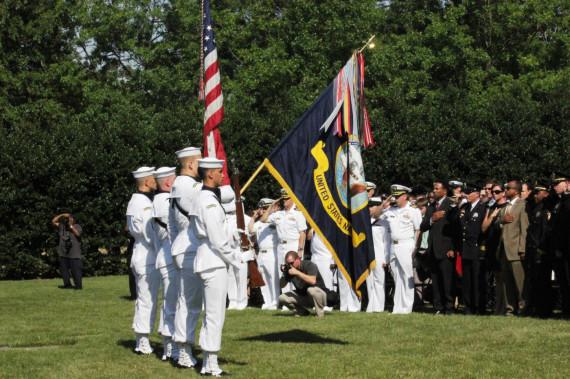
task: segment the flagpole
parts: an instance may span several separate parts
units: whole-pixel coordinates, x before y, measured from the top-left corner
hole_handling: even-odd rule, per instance
[[[375,35],[372,35],[365,44],[365,45],[361,47],[358,51],[360,53],[362,53],[363,50],[371,44],[375,37]]]
[[[247,189],[256,177],[260,172],[261,170],[265,165],[265,161],[263,161],[258,167],[251,177],[248,180],[242,188],[241,187],[240,195],[243,195]]]

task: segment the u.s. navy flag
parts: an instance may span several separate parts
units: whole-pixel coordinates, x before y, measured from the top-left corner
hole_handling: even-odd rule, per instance
[[[363,86],[363,67],[361,57],[355,54],[314,104],[301,118],[285,138],[264,162],[265,167],[289,193],[312,227],[317,232],[331,252],[341,272],[358,294],[360,287],[375,264],[364,172],[360,151],[361,145],[371,138],[368,121],[362,106]]]

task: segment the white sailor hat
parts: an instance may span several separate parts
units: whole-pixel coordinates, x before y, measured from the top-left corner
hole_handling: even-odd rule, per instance
[[[233,202],[235,201],[235,193],[233,189],[230,185],[224,185],[220,187],[220,202],[223,204]]]
[[[201,155],[201,152],[200,148],[194,147],[187,147],[180,150],[175,153],[178,159],[191,156],[196,156]]]
[[[153,173],[156,179],[160,179],[165,178],[171,176],[175,174],[176,168],[174,167],[169,167],[163,166],[156,170]]]
[[[225,185],[220,187],[220,201],[226,213],[232,213],[236,211],[235,198],[235,194],[231,186],[229,185]]]
[[[152,176],[154,173],[155,167],[141,166],[143,167],[140,167],[136,170],[132,172],[133,177],[136,179],[144,178],[145,177]]]
[[[377,188],[376,184],[372,182],[367,181],[365,182],[366,188],[366,190],[376,189]]]
[[[369,205],[372,206],[379,205],[383,203],[382,197],[378,196],[373,196],[375,197],[371,197],[368,201]]]
[[[406,194],[412,191],[411,188],[402,185],[396,184],[394,184],[390,187],[391,191],[391,195],[395,196],[399,196],[405,194]]]
[[[205,157],[207,158],[202,158],[198,160],[198,164],[200,168],[210,169],[221,168],[223,167],[224,160],[222,160],[212,157]]]
[[[448,183],[450,187],[454,188],[459,187],[463,187],[464,185],[464,183],[460,181],[456,180],[452,180]]]
[[[274,200],[269,198],[262,198],[258,203],[258,207],[261,208],[270,206],[273,204]]]

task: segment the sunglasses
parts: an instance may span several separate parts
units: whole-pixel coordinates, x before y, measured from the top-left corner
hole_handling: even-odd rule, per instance
[[[491,191],[495,194],[499,194],[505,192],[501,190],[493,190],[495,191]]]
[[[492,187],[486,187],[485,190],[488,191],[492,191]]]

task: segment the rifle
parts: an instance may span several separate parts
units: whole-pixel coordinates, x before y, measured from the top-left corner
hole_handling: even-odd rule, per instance
[[[232,182],[235,194],[236,194],[236,218],[238,230],[246,230],[243,207],[241,197],[241,189],[239,181],[239,171],[234,163],[233,165]],[[250,288],[256,288],[264,286],[265,283],[259,271],[256,259],[247,262],[248,266],[248,272],[250,280]],[[248,238],[245,233],[240,233],[241,242],[240,246],[242,253],[253,249]]]

